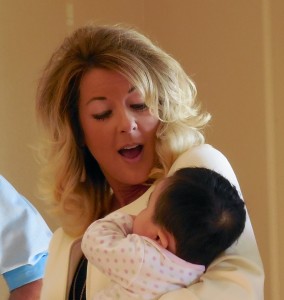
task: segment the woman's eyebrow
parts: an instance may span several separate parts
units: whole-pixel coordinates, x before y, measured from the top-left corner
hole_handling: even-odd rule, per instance
[[[107,100],[107,97],[103,96],[95,96],[97,97],[93,97],[85,104],[87,105],[93,101],[98,100],[102,100],[100,101]],[[137,87],[133,86],[128,90],[128,94],[132,93],[136,88]]]
[[[107,100],[107,98],[103,96],[96,96],[98,97],[93,97],[89,100],[87,101],[86,105],[87,105],[92,102],[98,100],[102,100],[100,101]]]

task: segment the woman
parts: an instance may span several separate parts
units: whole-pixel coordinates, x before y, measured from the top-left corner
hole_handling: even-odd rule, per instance
[[[42,190],[60,219],[61,227],[55,233],[50,246],[50,254],[41,299],[86,299],[90,299],[95,292],[105,287],[108,281],[98,270],[87,264],[80,249],[81,237],[84,231],[91,222],[119,208],[130,214],[136,214],[143,209],[152,190],[153,181],[182,167],[199,166],[215,170],[223,175],[239,188],[238,182],[230,165],[224,156],[210,145],[204,144],[204,138],[201,131],[211,117],[207,113],[201,113],[199,106],[195,102],[196,90],[194,85],[177,62],[145,37],[134,30],[117,26],[87,26],[79,29],[66,39],[61,46],[53,55],[44,72],[39,86],[37,104],[38,115],[47,130],[48,142],[45,152],[45,179],[42,183]],[[220,257],[213,262],[199,282],[187,288],[165,294],[159,299],[263,299],[263,269],[249,218],[247,218],[246,227],[238,243],[233,245]]]

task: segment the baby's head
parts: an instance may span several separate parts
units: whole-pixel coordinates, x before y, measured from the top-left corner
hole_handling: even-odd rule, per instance
[[[133,233],[143,235],[155,240],[165,248],[174,253],[181,258],[192,263],[207,265],[222,252],[234,243],[243,231],[245,224],[246,213],[243,200],[240,197],[235,187],[225,178],[219,174],[211,170],[203,168],[184,168],[177,171],[171,176],[159,181],[149,199],[147,207],[134,219]]]

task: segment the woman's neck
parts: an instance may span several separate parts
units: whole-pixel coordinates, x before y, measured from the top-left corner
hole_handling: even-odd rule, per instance
[[[122,207],[132,202],[138,198],[147,191],[150,186],[151,185],[144,185],[140,184],[142,185],[129,186],[121,187],[114,189],[113,190],[113,204],[115,209]]]

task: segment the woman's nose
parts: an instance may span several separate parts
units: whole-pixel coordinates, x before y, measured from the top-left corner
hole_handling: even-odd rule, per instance
[[[118,121],[119,125],[119,128],[120,132],[125,133],[129,133],[133,131],[137,130],[137,124],[136,120],[134,116],[131,112],[123,111],[125,112],[121,113]]]

